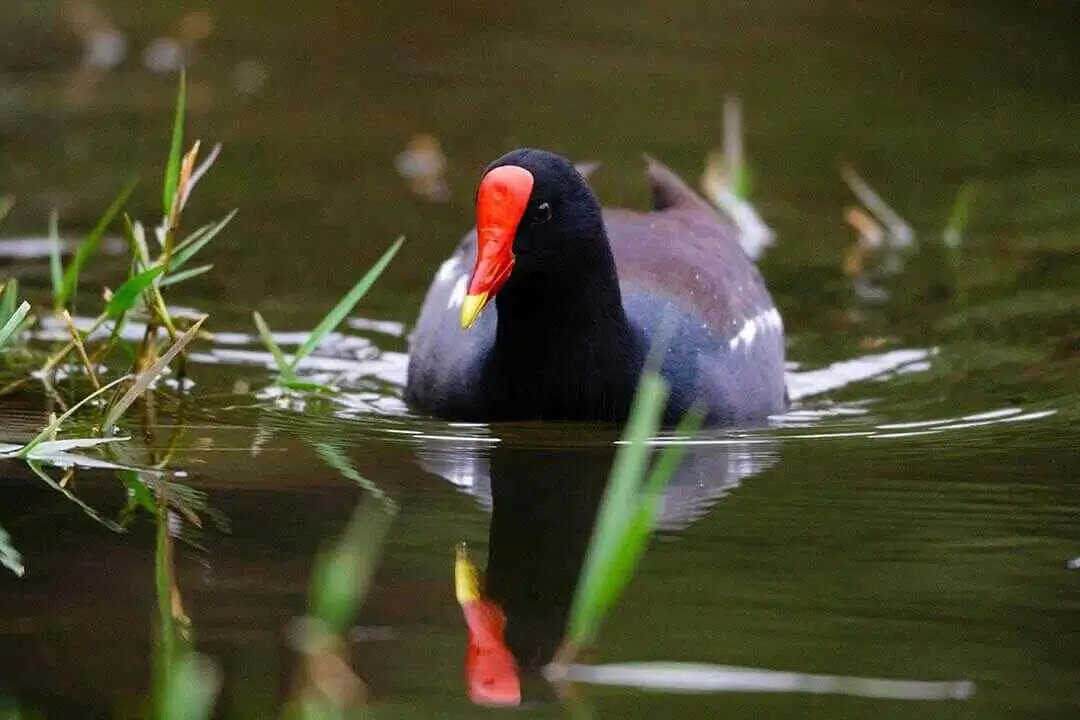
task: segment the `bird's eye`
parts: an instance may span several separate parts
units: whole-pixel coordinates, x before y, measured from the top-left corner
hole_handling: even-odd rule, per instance
[[[542,224],[548,222],[552,216],[552,211],[549,203],[545,202],[538,205],[534,210],[532,214],[532,220],[533,224]]]

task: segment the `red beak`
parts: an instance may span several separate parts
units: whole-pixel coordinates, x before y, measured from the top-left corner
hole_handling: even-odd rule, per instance
[[[469,282],[467,295],[461,307],[461,325],[465,330],[472,325],[484,307],[505,283],[514,265],[513,240],[532,193],[534,178],[530,172],[518,166],[508,165],[495,168],[485,175],[478,188],[476,209],[477,221],[477,257]]]

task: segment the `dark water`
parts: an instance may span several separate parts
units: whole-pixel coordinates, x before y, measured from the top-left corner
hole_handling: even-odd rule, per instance
[[[1073,3],[932,3],[768,2],[369,4],[317,0],[307,3],[208,3],[212,25],[192,68],[191,135],[224,142],[225,152],[192,201],[191,224],[240,208],[240,217],[212,251],[215,270],[183,287],[177,301],[209,312],[218,341],[195,349],[191,372],[198,385],[186,402],[162,392],[156,422],[124,449],[126,463],[151,465],[177,436],[172,464],[212,507],[177,549],[177,579],[201,649],[219,663],[226,676],[221,715],[258,718],[277,708],[293,670],[284,630],[306,607],[310,565],[318,547],[342,527],[362,492],[318,457],[316,442],[338,447],[401,506],[349,651],[377,717],[474,717],[462,677],[465,631],[449,580],[453,546],[464,539],[489,570],[489,584],[519,620],[510,641],[541,655],[554,642],[615,436],[599,428],[458,427],[411,416],[399,405],[406,333],[431,276],[467,226],[478,169],[511,146],[529,143],[606,163],[594,183],[607,203],[644,206],[639,154],[646,150],[695,181],[707,150],[719,144],[723,96],[741,97],[756,206],[778,235],[760,263],[788,327],[794,409],[765,428],[702,435],[668,495],[663,528],[588,661],[695,661],[802,673],[976,683],[967,702],[920,702],[765,692],[689,695],[579,686],[580,701],[598,717],[1069,718],[1080,712],[1080,571],[1068,567],[1080,554],[1077,421],[1080,398],[1080,17]],[[69,27],[72,3],[14,1],[0,15],[0,188],[20,201],[0,230],[5,239],[41,234],[53,206],[72,235],[89,226],[129,174],[143,176],[134,214],[153,218],[175,81],[144,68],[143,50],[155,38],[175,34],[183,12],[164,3],[101,2],[101,16],[125,33],[127,57],[109,72],[80,70],[81,42]],[[149,681],[154,596],[154,530],[144,517],[122,535],[103,528],[19,464],[0,465],[0,521],[26,562],[25,578],[0,571],[0,692],[52,717],[137,716]],[[341,374],[342,397],[299,407],[258,391],[271,379],[248,318],[258,308],[277,330],[307,330],[400,232],[406,248],[311,373]],[[855,201],[837,173],[844,161],[855,165],[916,229],[916,250],[869,295],[842,269],[854,237],[842,214]],[[418,132],[437,137],[446,155],[447,203],[415,194],[395,170],[395,157]],[[960,184],[976,183],[971,226],[954,275],[941,248],[941,230]],[[124,507],[124,490],[111,470],[79,470],[77,496],[111,519]],[[49,407],[32,386],[0,405],[4,441],[28,436]],[[4,258],[5,270],[43,293],[49,280],[45,260]],[[96,260],[84,287],[117,281],[121,262]],[[569,712],[542,686],[529,695],[544,716]]]

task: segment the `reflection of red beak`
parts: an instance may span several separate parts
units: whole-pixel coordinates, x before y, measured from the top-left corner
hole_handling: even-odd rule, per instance
[[[485,175],[478,188],[476,208],[477,222],[477,257],[469,282],[467,294],[461,309],[461,325],[465,330],[472,325],[484,307],[506,281],[514,265],[513,244],[517,229],[531,196],[534,180],[530,172],[518,166],[509,165],[495,168]]]
[[[465,670],[470,700],[477,704],[507,706],[515,706],[521,704],[521,689],[515,661],[504,641],[505,615],[496,604],[481,597],[479,589],[478,574],[462,544],[458,549],[455,564],[455,591],[467,624],[469,637],[465,663]]]

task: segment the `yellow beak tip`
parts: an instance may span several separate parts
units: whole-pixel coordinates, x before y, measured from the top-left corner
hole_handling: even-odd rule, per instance
[[[473,325],[488,301],[489,294],[483,291],[482,293],[466,295],[462,303],[461,310],[460,321],[462,329],[469,329]]]

